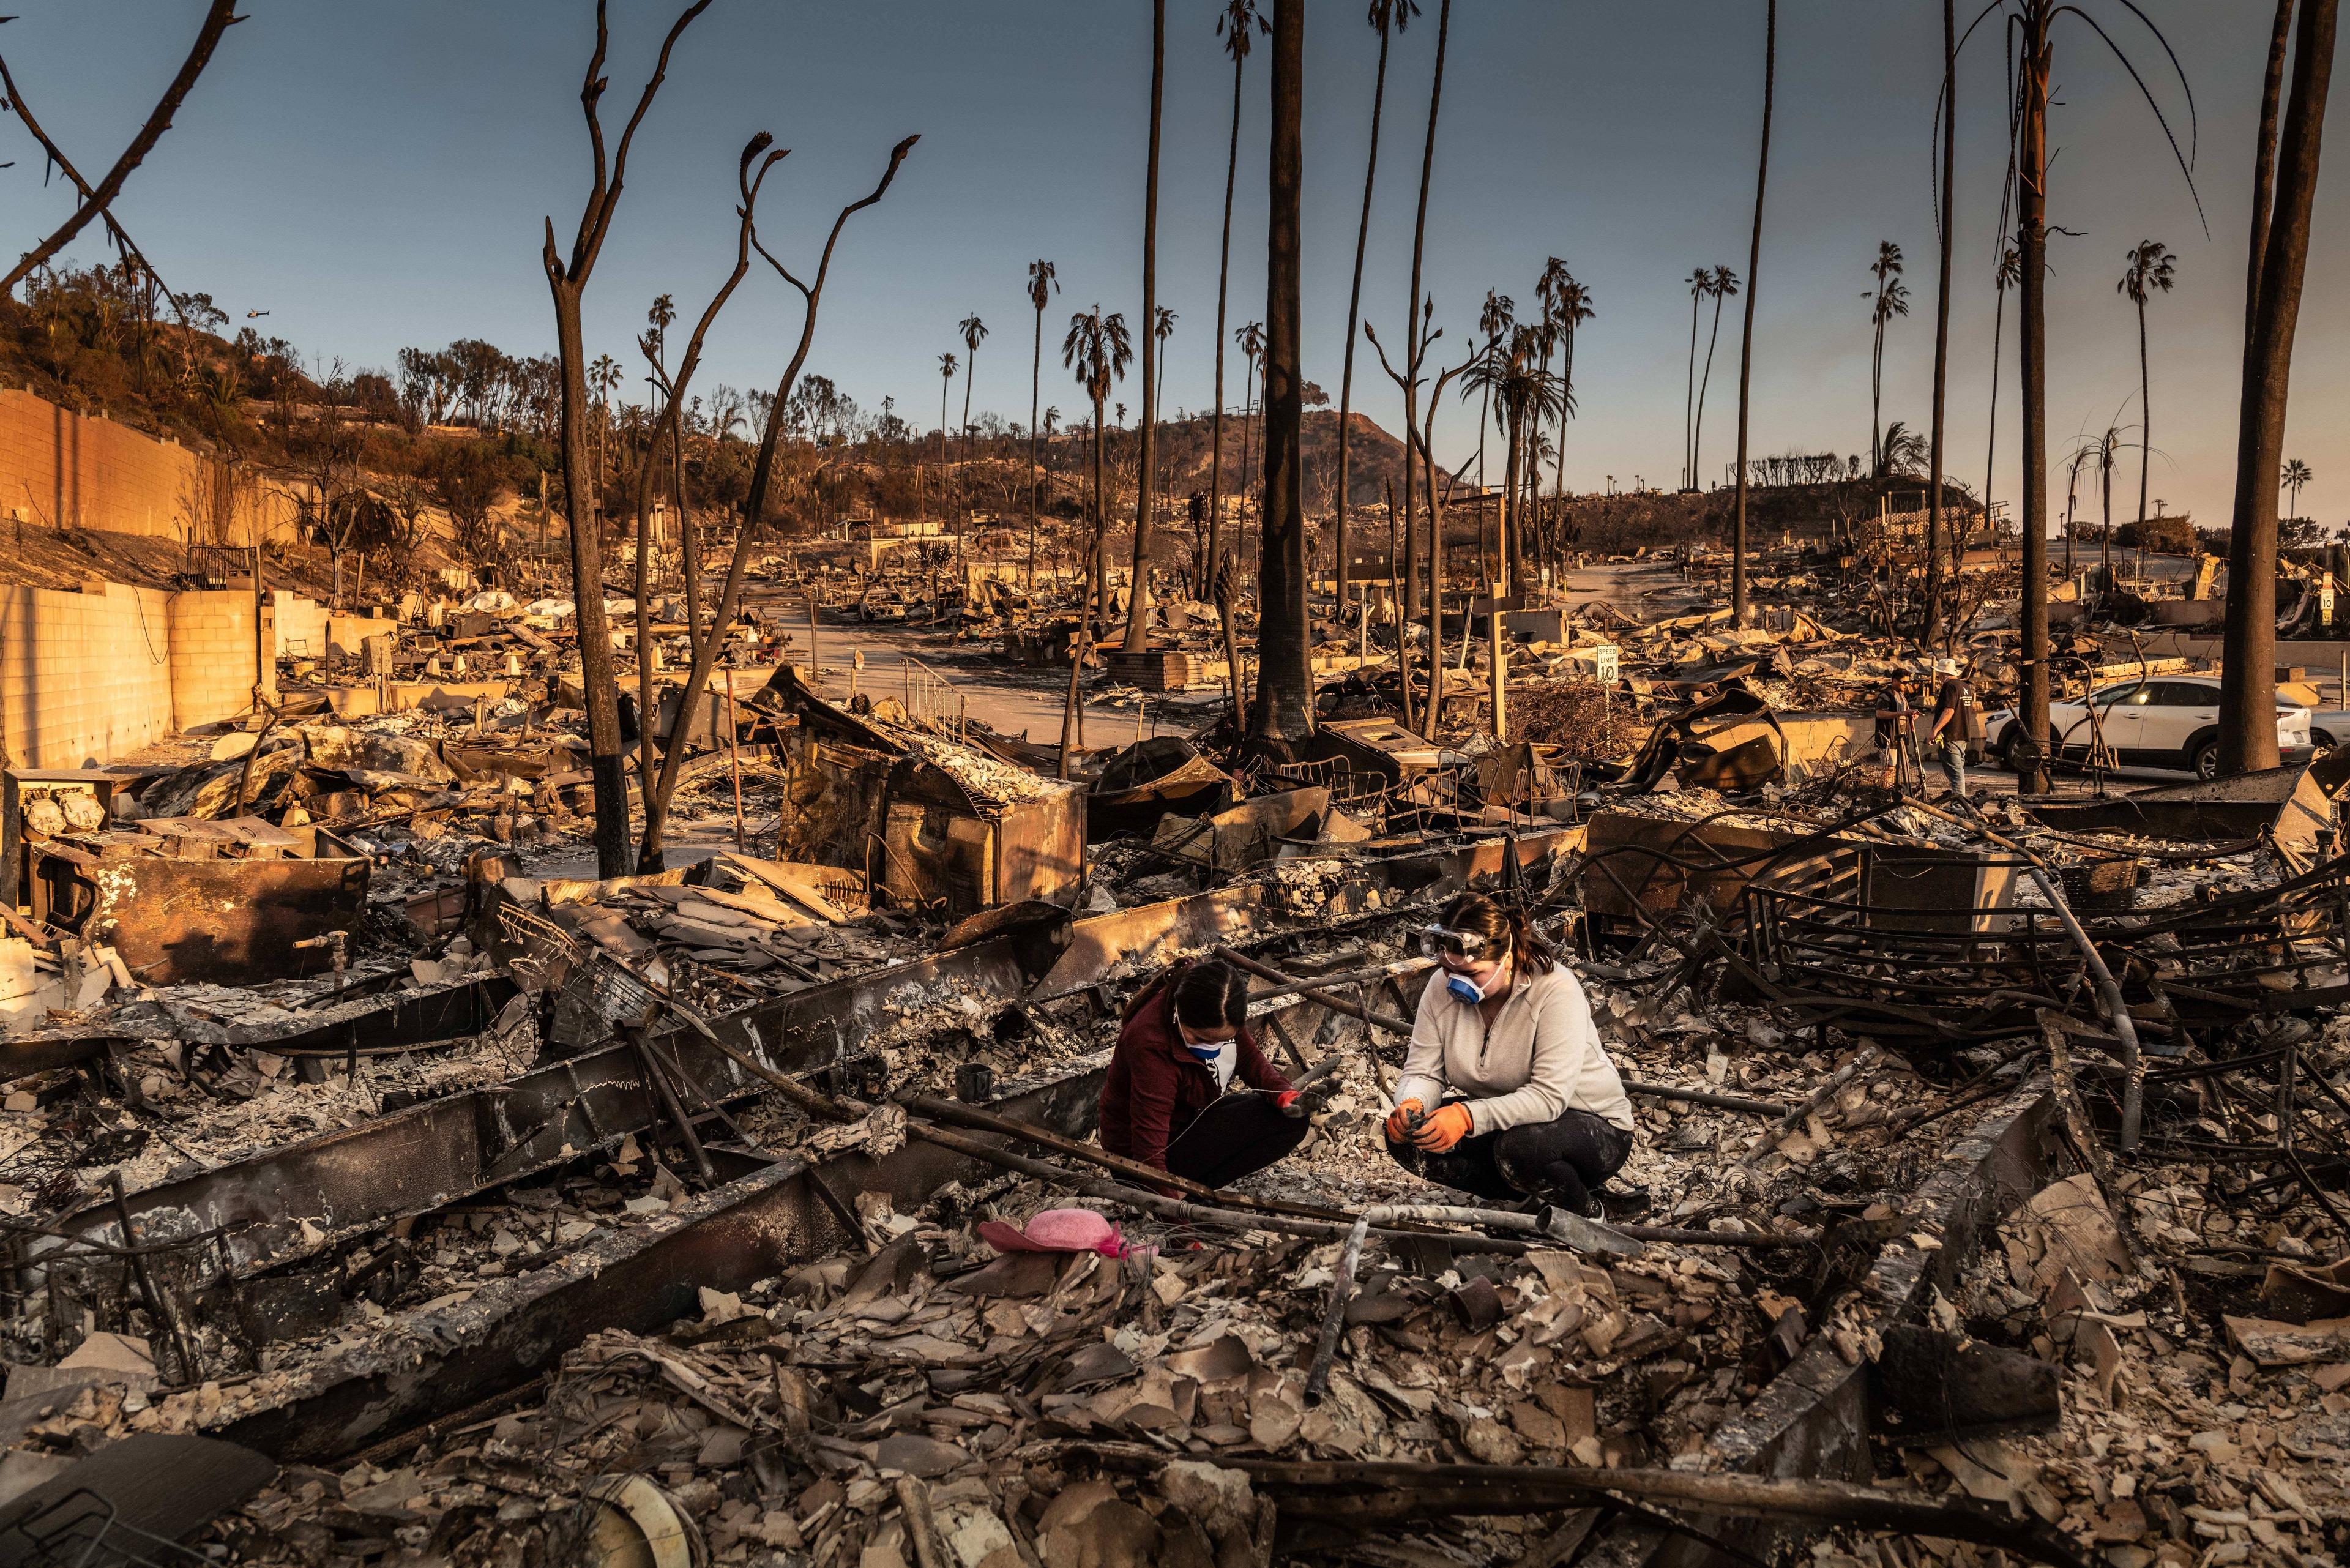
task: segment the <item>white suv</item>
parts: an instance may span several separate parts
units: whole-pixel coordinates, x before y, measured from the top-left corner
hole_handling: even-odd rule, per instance
[[[2097,691],[2085,701],[2052,702],[2049,714],[2053,755],[2079,761],[2087,758],[2096,731],[2121,765],[2184,769],[2207,781],[2218,775],[2220,680],[2206,676],[2161,676],[2124,681]],[[2306,761],[2311,754],[2311,710],[2280,701],[2276,705],[2276,737],[2282,762]],[[1985,716],[1986,746],[2012,769],[2024,732],[2016,712],[2004,709]]]

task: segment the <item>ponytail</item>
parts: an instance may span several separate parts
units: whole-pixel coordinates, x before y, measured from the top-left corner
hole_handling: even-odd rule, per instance
[[[1122,1020],[1132,1020],[1163,993],[1170,992],[1176,1022],[1196,1030],[1229,1027],[1238,1032],[1246,1026],[1247,977],[1236,968],[1220,961],[1207,960],[1182,965],[1160,976],[1136,994],[1124,1010]]]
[[[1450,929],[1478,933],[1495,947],[1515,956],[1527,973],[1547,974],[1557,962],[1557,951],[1534,933],[1522,908],[1505,908],[1482,894],[1461,893],[1446,908],[1441,922]]]

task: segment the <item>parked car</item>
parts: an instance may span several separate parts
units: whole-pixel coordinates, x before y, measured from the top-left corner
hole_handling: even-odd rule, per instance
[[[2125,680],[2096,691],[2085,701],[2052,701],[2050,711],[2051,752],[2058,758],[2085,761],[2097,731],[2121,765],[2182,769],[2208,781],[2218,774],[2220,681],[2216,676],[2167,676]],[[2350,714],[2336,715],[2339,722],[2327,740],[2316,742],[2310,708],[2280,701],[2276,705],[2277,742],[2282,761],[2305,761],[2314,754],[2313,745],[2331,745],[2334,734],[2350,740]],[[2024,732],[2013,710],[2002,710],[1985,715],[1986,748],[2012,770]]]
[[[2311,721],[2310,740],[2315,753],[2323,754],[2345,742],[2350,742],[2350,709],[2313,709]]]

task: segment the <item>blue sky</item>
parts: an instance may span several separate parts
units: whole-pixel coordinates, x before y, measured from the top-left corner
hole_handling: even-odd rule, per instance
[[[1032,317],[1022,290],[1029,260],[1054,258],[1066,290],[1046,319],[1046,402],[1079,403],[1053,351],[1068,313],[1097,301],[1138,321],[1149,6],[1141,0],[868,0],[847,7],[721,0],[687,33],[637,146],[617,223],[588,291],[589,348],[634,361],[631,337],[657,292],[693,314],[731,264],[734,157],[756,130],[794,151],[768,185],[762,234],[786,258],[811,261],[838,205],[868,190],[899,136],[923,137],[885,202],[851,222],[809,368],[925,425],[937,421],[937,356],[974,310],[993,329],[978,358],[975,406],[1026,420]],[[318,357],[387,367],[401,346],[484,336],[519,355],[552,346],[552,313],[536,254],[548,215],[567,246],[588,177],[577,89],[593,34],[586,0],[250,0],[174,130],[128,186],[118,211],[174,287],[203,290]],[[1528,306],[1546,256],[1561,255],[1597,299],[1579,345],[1568,484],[1673,483],[1681,447],[1690,268],[1723,264],[1744,275],[1761,92],[1761,0],[1457,0],[1431,203],[1427,283],[1456,354],[1489,286]],[[2054,222],[2051,335],[2052,461],[2081,432],[2137,423],[2136,317],[2113,288],[2129,245],[2152,236],[2178,253],[2178,287],[2152,309],[2154,495],[2208,522],[2224,520],[2230,495],[2251,143],[2269,6],[2251,1],[2144,0],[2186,64],[2199,120],[2195,173],[2210,237],[2152,116],[2095,36],[2071,21],[2057,36]],[[1928,140],[1940,60],[1940,8],[1924,0],[1790,0],[1781,8],[1778,109],[1758,312],[1754,452],[1868,449],[1868,263],[1882,238],[1908,252],[1913,309],[1888,343],[1885,417],[1925,424],[1930,394],[1934,254]],[[0,44],[45,123],[90,174],[109,164],[183,55],[202,10],[196,0],[28,0]],[[1166,380],[1170,404],[1206,405],[1232,67],[1216,46],[1211,0],[1173,0],[1162,172],[1160,298],[1180,315]],[[1309,0],[1306,114],[1306,372],[1336,396],[1376,50],[1360,0]],[[1988,28],[1962,59],[1951,428],[1955,470],[1979,483],[1983,462],[2003,109],[1999,37]],[[2350,512],[2350,447],[2337,418],[2349,360],[2339,142],[2320,200],[2286,450],[2317,471],[2303,510],[2334,521]],[[1395,46],[1364,299],[1387,342],[1400,337],[1438,0]],[[755,273],[712,339],[708,379],[772,387],[797,333],[797,296]],[[1247,67],[1233,250],[1232,326],[1263,316],[1266,54]],[[617,136],[674,7],[616,0],[607,132]],[[68,209],[20,128],[0,126],[15,243],[27,245]],[[2186,99],[2156,46],[2114,0],[2084,0],[2136,58],[2185,140]],[[1715,364],[1703,473],[1720,477],[1731,452],[1737,300]],[[1357,356],[1357,405],[1394,429],[1400,403],[1366,351]],[[2015,494],[2012,310],[1996,493]],[[1475,415],[1453,405],[1440,419],[1440,447],[1473,445]],[[2134,504],[2135,456],[2116,482]]]

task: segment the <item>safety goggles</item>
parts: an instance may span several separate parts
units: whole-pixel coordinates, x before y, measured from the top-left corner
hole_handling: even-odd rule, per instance
[[[1424,957],[1434,959],[1449,956],[1465,961],[1475,961],[1493,955],[1496,950],[1491,940],[1482,933],[1449,928],[1439,925],[1430,925],[1421,929],[1419,934],[1419,950]]]

